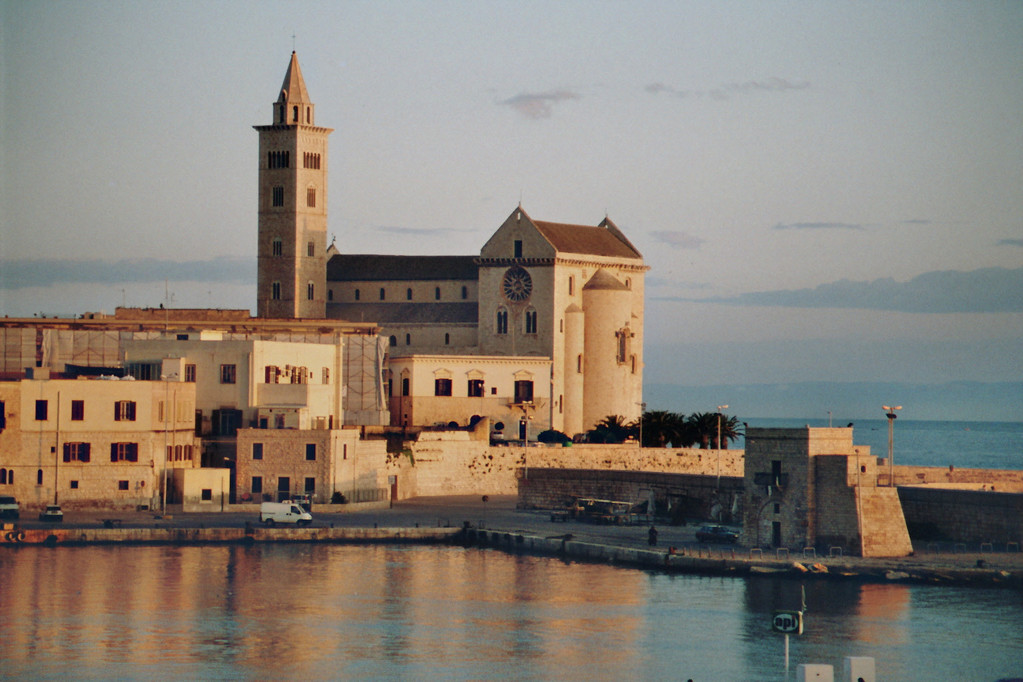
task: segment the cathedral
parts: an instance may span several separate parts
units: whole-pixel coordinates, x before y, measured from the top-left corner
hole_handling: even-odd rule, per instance
[[[257,313],[262,318],[338,319],[379,325],[388,349],[383,378],[392,426],[466,425],[472,417],[489,417],[493,423],[519,424],[519,439],[551,427],[570,435],[586,431],[609,414],[635,420],[642,410],[644,279],[647,268],[640,253],[607,216],[594,227],[535,220],[517,205],[476,255],[431,256],[348,254],[326,242],[329,128],[316,125],[315,109],[293,51],[269,124],[259,126]]]

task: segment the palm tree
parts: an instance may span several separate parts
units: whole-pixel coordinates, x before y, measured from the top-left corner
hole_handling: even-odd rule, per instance
[[[710,449],[712,442],[716,445],[718,421],[717,413],[694,413],[688,417],[687,424],[691,429],[700,449]]]
[[[685,423],[684,415],[666,411],[648,411],[642,415],[642,438],[644,447],[655,447],[662,448],[670,445],[675,446],[685,439],[683,435]]]
[[[721,449],[728,449],[729,445],[729,441],[734,441],[743,435],[738,418],[734,416],[730,417],[726,417],[722,416],[720,426]]]
[[[625,418],[620,415],[609,415],[595,425],[595,427],[588,432],[589,441],[595,443],[622,443],[628,436],[633,435],[635,425],[626,423]]]

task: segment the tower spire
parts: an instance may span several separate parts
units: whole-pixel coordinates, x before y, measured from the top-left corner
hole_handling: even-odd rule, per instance
[[[290,125],[314,125],[314,106],[309,96],[297,57],[297,53],[293,51],[280,91],[279,96],[274,105],[275,113],[275,123]]]

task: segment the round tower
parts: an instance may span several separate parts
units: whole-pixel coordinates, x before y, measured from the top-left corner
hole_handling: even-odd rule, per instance
[[[621,415],[630,421],[639,414],[640,408],[634,404],[633,393],[630,389],[634,370],[632,347],[634,331],[631,327],[631,292],[626,285],[605,269],[599,269],[583,287],[583,304],[585,336],[583,358],[585,381],[583,400],[583,429],[589,429],[609,415]]]

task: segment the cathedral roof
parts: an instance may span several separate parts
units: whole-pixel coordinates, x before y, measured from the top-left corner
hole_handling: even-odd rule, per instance
[[[434,280],[465,280],[476,281],[478,277],[478,268],[475,262],[476,256],[413,256],[354,254],[338,254],[331,257],[327,265],[327,281],[382,281],[405,280],[413,281]]]
[[[474,301],[469,302],[454,302],[418,303],[413,302],[347,303],[331,302],[327,304],[328,318],[349,321],[370,321],[375,324],[385,325],[404,324],[451,324],[464,323],[476,325],[478,321],[478,304]]]
[[[526,216],[559,253],[571,253],[634,259],[642,259],[642,256],[610,219],[606,218],[597,226],[587,226],[534,220]]]
[[[559,253],[573,253],[633,259],[643,258],[628,241],[624,241],[604,227],[595,227],[537,221],[533,221],[537,228]]]

